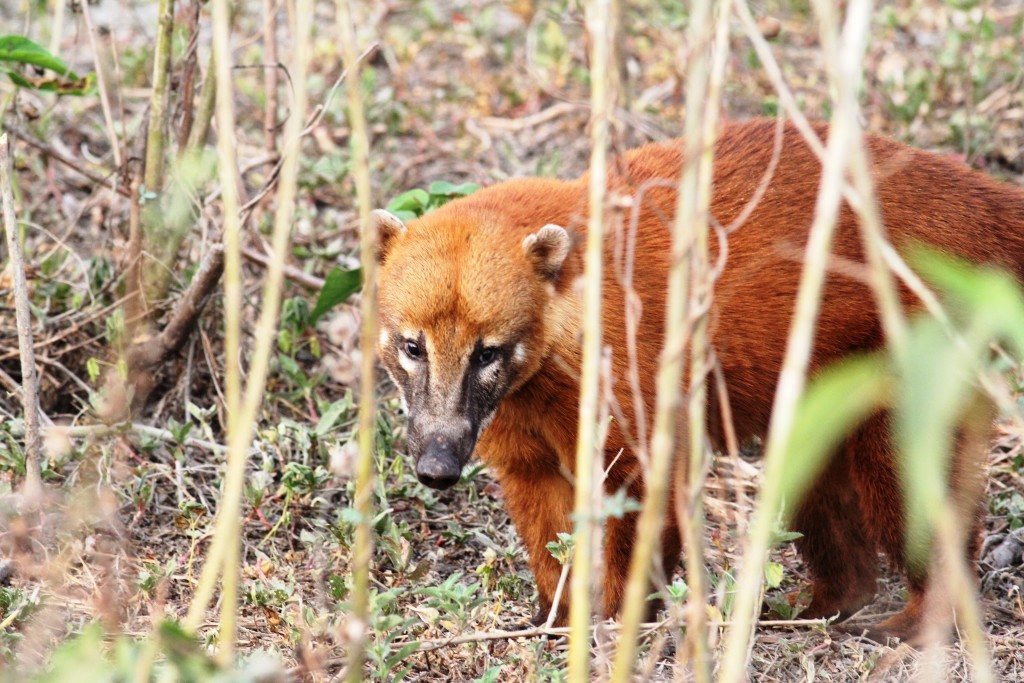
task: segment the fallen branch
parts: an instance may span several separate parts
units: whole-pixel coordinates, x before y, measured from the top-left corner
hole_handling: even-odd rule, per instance
[[[129,422],[109,425],[91,425],[69,426],[54,425],[50,429],[69,438],[102,437],[116,435],[129,431],[169,443],[179,443],[177,437],[168,430],[141,424]],[[187,436],[182,445],[203,449],[212,452],[222,454],[227,452],[227,446],[214,442]]]
[[[154,371],[167,358],[180,350],[194,328],[203,309],[219,282],[224,266],[224,251],[222,245],[214,245],[194,277],[188,289],[178,302],[168,322],[160,333],[149,339],[134,344],[126,351],[126,359],[134,391],[131,404],[136,408],[143,406],[155,385]]]

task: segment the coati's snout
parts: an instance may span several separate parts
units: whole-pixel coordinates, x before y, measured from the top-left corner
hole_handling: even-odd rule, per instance
[[[417,477],[422,484],[435,489],[448,489],[460,480],[462,467],[468,458],[460,458],[460,450],[472,451],[472,446],[467,449],[460,449],[460,445],[457,440],[442,434],[436,434],[427,438],[422,451],[416,459],[415,470]]]

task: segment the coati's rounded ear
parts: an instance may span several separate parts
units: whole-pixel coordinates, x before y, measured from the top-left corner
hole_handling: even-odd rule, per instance
[[[376,255],[378,262],[383,263],[389,250],[395,239],[403,235],[407,229],[402,220],[393,214],[383,209],[378,209],[371,212],[371,219],[375,224],[378,243]]]
[[[523,240],[522,249],[527,258],[533,263],[538,273],[545,278],[554,280],[559,274],[571,247],[572,241],[568,233],[563,227],[553,224],[548,224],[535,233],[529,235]]]

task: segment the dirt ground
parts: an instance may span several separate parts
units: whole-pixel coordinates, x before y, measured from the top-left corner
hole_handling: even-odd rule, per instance
[[[42,377],[42,409],[53,422],[75,428],[48,440],[44,476],[53,494],[41,524],[19,518],[12,486],[24,468],[19,404],[10,387],[21,378],[9,278],[0,274],[0,473],[3,548],[14,563],[0,571],[0,642],[7,673],[38,667],[60,645],[95,621],[109,634],[147,635],[157,615],[184,616],[204,557],[223,482],[222,305],[214,300],[184,349],[162,370],[152,402],[133,421],[149,428],[109,432],[95,416],[102,396],[102,370],[116,362],[119,293],[127,257],[129,203],[109,190],[115,167],[99,99],[19,92],[2,81],[3,127],[15,132],[17,189],[26,242]],[[589,160],[586,52],[582,13],[576,2],[444,1],[410,3],[378,1],[360,4],[359,39],[380,41],[362,79],[372,134],[373,193],[379,204],[438,180],[486,185],[519,175],[577,176]],[[351,479],[346,475],[356,414],[358,312],[343,305],[312,329],[304,324],[316,295],[295,275],[289,281],[279,343],[250,460],[243,525],[242,604],[238,646],[245,660],[270,653],[295,680],[329,680],[342,669],[353,527]],[[530,638],[447,643],[454,636],[514,628],[532,617],[535,591],[523,549],[502,507],[500,486],[478,465],[453,490],[441,493],[419,486],[404,458],[404,421],[394,390],[382,375],[372,635],[368,677],[376,680],[469,681],[562,680],[565,644]],[[1024,187],[1024,3],[1013,0],[968,1],[901,0],[876,9],[861,100],[865,128],[957,159]],[[298,273],[321,279],[334,265],[356,266],[358,241],[343,91],[328,99],[339,70],[332,4],[319,3],[310,99],[325,106],[324,119],[305,140],[290,263]],[[832,630],[779,626],[758,629],[749,675],[755,681],[831,681],[974,680],[970,663],[960,643],[938,652],[883,645]],[[626,2],[624,79],[628,100],[616,114],[616,144],[623,148],[680,133],[686,14],[674,1]],[[987,643],[997,680],[1024,680],[1024,572],[1019,555],[1004,568],[992,568],[992,554],[1007,534],[1024,526],[1024,441],[1007,421],[991,451],[989,538],[980,572]],[[146,111],[156,17],[151,5],[103,0],[94,7],[121,136],[135,149]],[[768,1],[752,9],[803,111],[813,120],[829,117],[829,95],[813,18],[806,4]],[[242,199],[254,197],[270,178],[262,130],[263,88],[260,6],[249,1],[237,19],[236,84]],[[706,568],[716,585],[739,560],[739,536],[750,507],[735,503],[737,490],[752,496],[755,474],[739,478],[723,457],[709,479]],[[736,24],[722,111],[729,120],[776,115],[779,100],[748,40]],[[212,181],[190,191],[199,215],[181,256],[172,291],[179,292],[219,238],[220,207]],[[671,680],[677,669],[668,628],[649,633],[639,669],[647,680]],[[82,15],[70,14],[60,54],[80,73],[93,70],[94,56]],[[45,10],[0,7],[0,20],[46,45],[49,36]],[[804,585],[806,574],[787,544],[772,557],[786,569],[776,596]],[[246,326],[253,327],[264,269],[249,261],[244,272]],[[900,582],[890,576],[863,619],[900,609]],[[266,244],[273,204],[263,203],[250,220],[246,242],[256,249]],[[288,60],[291,13],[281,11],[280,59]],[[202,632],[208,643],[216,637],[217,613],[212,609]],[[185,62],[187,34],[176,45],[175,69]],[[181,114],[180,87],[173,99],[172,136]],[[291,91],[282,84],[280,117],[287,117]],[[181,3],[175,18],[184,26],[192,5]],[[403,643],[432,641],[415,654]],[[598,651],[597,671],[608,664]]]

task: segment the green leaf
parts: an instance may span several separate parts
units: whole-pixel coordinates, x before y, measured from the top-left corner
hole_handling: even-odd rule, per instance
[[[101,368],[99,360],[94,357],[90,357],[87,361],[86,365],[87,373],[91,382],[95,382],[99,377],[101,373]]]
[[[0,61],[9,61],[31,65],[51,70],[73,79],[78,79],[77,75],[73,73],[63,61],[35,42],[23,36],[7,35],[0,38]]]
[[[343,415],[347,413],[350,406],[348,400],[340,400],[332,403],[328,409],[322,414],[314,430],[315,436],[320,437],[329,432]]]
[[[84,95],[93,91],[95,84],[95,74],[82,77],[71,71],[65,62],[35,42],[23,36],[7,35],[0,38],[0,63],[5,62],[28,65],[36,68],[49,70],[55,74],[35,76],[29,76],[7,68],[0,69],[8,74],[13,82],[20,87],[71,95]]]
[[[806,488],[817,476],[834,450],[853,428],[881,406],[889,389],[890,382],[884,365],[878,357],[866,356],[843,361],[820,372],[809,385],[798,406],[785,457],[777,461],[776,471],[768,474],[774,485],[779,485],[783,499],[789,501],[789,509],[793,510]]]
[[[781,564],[773,562],[767,562],[764,567],[764,575],[765,583],[768,588],[776,588],[781,584],[783,576],[783,567]]]
[[[403,212],[412,213],[414,217],[422,215],[429,203],[430,197],[428,193],[422,189],[417,188],[401,194],[393,199],[387,207],[387,210],[393,213],[399,214]]]
[[[452,198],[466,196],[479,189],[479,185],[472,183],[463,183],[458,185],[445,181],[435,181],[429,185],[428,190],[429,194],[433,196],[442,196]]]
[[[322,316],[336,305],[345,301],[354,293],[360,289],[362,282],[362,269],[344,270],[335,267],[328,275],[312,312],[309,317],[309,325],[314,326]]]
[[[500,666],[494,666],[488,669],[475,683],[496,683],[499,679],[501,673],[504,667]]]

